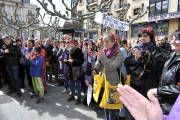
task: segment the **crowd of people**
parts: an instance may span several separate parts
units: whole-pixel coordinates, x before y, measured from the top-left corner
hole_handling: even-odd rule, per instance
[[[180,92],[179,86],[180,86],[180,66],[179,62],[180,58],[180,30],[176,30],[172,35],[170,44],[166,36],[161,36],[159,40],[155,40],[155,31],[150,28],[142,28],[138,34],[138,39],[135,41],[123,39],[123,40],[117,35],[110,33],[101,36],[98,41],[96,40],[78,40],[69,38],[67,35],[63,35],[60,40],[53,40],[48,39],[44,40],[33,39],[29,38],[27,41],[23,42],[21,38],[14,39],[10,36],[0,36],[0,74],[0,87],[1,89],[3,84],[7,84],[9,88],[8,96],[16,91],[18,97],[22,97],[21,88],[25,89],[25,77],[27,77],[28,83],[27,90],[32,90],[33,94],[30,98],[40,97],[36,104],[40,103],[45,100],[44,95],[48,91],[46,83],[49,82],[57,82],[59,87],[65,85],[62,94],[70,93],[70,97],[66,100],[69,102],[75,99],[75,88],[78,90],[77,99],[75,103],[77,105],[81,104],[82,91],[84,97],[83,104],[87,106],[87,91],[88,87],[92,86],[92,96],[96,93],[97,89],[99,89],[98,101],[92,98],[91,103],[96,101],[96,109],[103,106],[106,120],[116,120],[116,111],[118,110],[119,114],[118,118],[125,118],[125,111],[127,106],[134,119],[150,119],[147,114],[141,117],[137,115],[137,111],[131,109],[133,108],[139,110],[144,108],[138,107],[138,105],[143,106],[150,105],[149,100],[153,102],[154,100],[153,95],[157,97],[159,101],[159,104],[155,104],[161,108],[161,113],[165,115],[169,114]],[[126,75],[131,75],[130,87],[123,87],[121,84],[117,90],[118,83],[125,84],[127,78]],[[117,100],[119,99],[124,103],[123,107],[111,107],[111,105],[115,105],[122,104]],[[100,81],[97,82],[97,78],[102,80],[102,84],[99,88],[94,88],[95,84],[100,84]],[[2,74],[4,77],[4,83],[2,83],[1,78]],[[120,94],[122,96],[120,99],[116,93]],[[133,104],[135,100],[139,104]],[[108,105],[102,104],[105,101]],[[116,89],[111,89],[108,85],[110,86]],[[109,100],[106,102],[106,96]],[[53,80],[53,74],[55,75]],[[110,92],[107,93],[108,89]]]

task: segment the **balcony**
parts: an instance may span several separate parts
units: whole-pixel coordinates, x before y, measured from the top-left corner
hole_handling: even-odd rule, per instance
[[[98,4],[97,0],[89,0],[89,4],[90,2],[89,7],[95,6],[99,5]]]

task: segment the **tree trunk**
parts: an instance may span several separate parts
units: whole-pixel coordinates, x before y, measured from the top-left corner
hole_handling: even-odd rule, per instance
[[[19,28],[17,31],[16,29],[17,35],[17,37],[22,37],[21,34],[20,30],[21,31]]]
[[[79,21],[81,24],[81,29],[84,29],[84,20]],[[80,39],[83,40],[84,40],[84,32],[85,31],[81,32]]]

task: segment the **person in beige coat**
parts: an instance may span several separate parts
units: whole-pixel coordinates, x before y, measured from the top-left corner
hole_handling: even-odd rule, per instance
[[[123,55],[120,50],[119,45],[117,41],[117,39],[115,35],[111,33],[109,33],[103,37],[104,43],[104,49],[98,49],[97,56],[97,60],[95,64],[95,67],[99,70],[100,74],[99,72],[100,77],[103,74],[104,68],[105,67],[106,67],[106,71],[105,72],[107,81],[112,85],[118,85],[120,82],[119,75],[117,71],[117,68],[121,69],[121,67],[123,60]],[[105,115],[106,120],[114,120],[115,118],[115,110],[113,109],[105,109],[104,107]],[[104,90],[103,88],[100,90]],[[104,88],[104,85],[103,86]]]

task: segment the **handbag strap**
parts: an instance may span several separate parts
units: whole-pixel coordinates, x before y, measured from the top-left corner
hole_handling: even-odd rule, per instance
[[[70,63],[72,71],[73,79],[74,80],[75,80],[74,77],[73,66],[71,61]],[[69,59],[71,59],[71,55],[69,53]]]
[[[150,72],[152,70],[147,70],[146,68],[146,64],[150,61],[151,55],[152,54],[148,51],[150,50],[146,51],[148,52],[148,58],[145,64],[144,65],[144,70],[143,71],[138,77],[134,83],[136,84],[140,79],[144,73],[146,71]],[[155,61],[154,64],[156,63]]]

